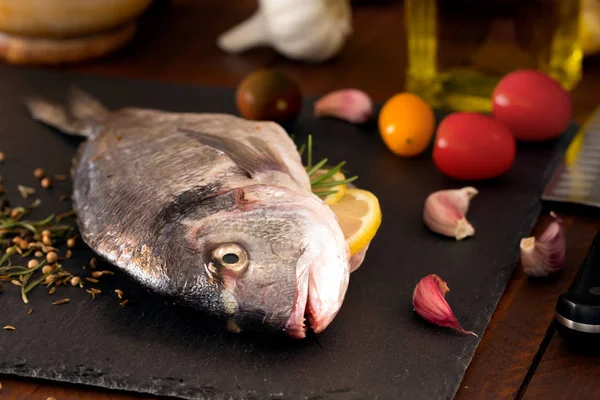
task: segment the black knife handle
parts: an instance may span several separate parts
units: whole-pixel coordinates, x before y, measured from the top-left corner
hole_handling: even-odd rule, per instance
[[[587,333],[600,333],[600,230],[596,235],[586,257],[577,274],[573,283],[567,292],[559,296],[556,308],[556,317],[557,321],[568,328]]]

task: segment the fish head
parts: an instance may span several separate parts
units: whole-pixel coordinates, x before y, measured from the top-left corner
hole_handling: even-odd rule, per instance
[[[323,202],[313,195],[276,187],[257,185],[229,191],[209,200],[218,206],[206,214],[207,203],[203,208],[205,215],[187,221],[187,246],[200,254],[194,259],[201,260],[202,265],[195,265],[194,270],[211,290],[218,293],[220,312],[228,317],[230,326],[244,330],[269,330],[282,331],[293,338],[303,338],[306,333],[305,318],[316,333],[323,331],[336,316],[344,299],[349,280],[349,249],[334,214]]]

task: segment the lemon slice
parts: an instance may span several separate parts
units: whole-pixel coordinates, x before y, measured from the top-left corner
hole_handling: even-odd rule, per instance
[[[344,234],[350,248],[351,255],[356,254],[369,244],[375,235],[381,223],[382,215],[378,199],[372,193],[365,190],[351,188],[347,188],[343,197],[336,203],[330,206],[336,215],[341,228]]]
[[[339,185],[323,187],[313,188],[312,192],[318,195],[320,194],[318,193],[335,192],[321,197],[325,204],[330,205],[335,204],[341,200],[346,192],[346,184],[341,184]],[[342,172],[338,172],[333,175],[329,178],[325,179],[322,183],[328,183],[336,181],[342,181],[347,180],[345,176]],[[330,171],[326,169],[319,169],[313,173],[310,177],[311,181],[316,181],[315,180]]]

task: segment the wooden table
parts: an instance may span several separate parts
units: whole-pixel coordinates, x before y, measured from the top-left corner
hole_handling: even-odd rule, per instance
[[[371,94],[376,101],[383,101],[404,88],[404,52],[401,3],[396,1],[378,1],[356,6],[354,10],[354,35],[338,59],[319,66],[288,61],[267,49],[255,50],[240,56],[229,56],[220,52],[215,45],[215,39],[219,33],[251,14],[255,7],[255,0],[173,0],[170,4],[160,5],[145,17],[140,33],[131,45],[107,59],[67,68],[77,72],[132,77],[177,82],[235,86],[244,76],[260,67],[278,67],[297,79],[305,93],[318,95],[331,90],[351,86],[361,88]],[[543,282],[528,280],[518,265],[495,312],[458,392],[457,399],[600,399],[600,359],[567,351],[552,322],[557,296],[569,287],[600,224],[600,212],[565,207],[558,210],[564,219],[567,247],[566,268],[557,278]],[[1,377],[2,389],[0,398],[36,400],[54,396],[57,400],[78,399],[111,399],[120,400],[150,397],[35,381]],[[574,92],[576,122],[581,123],[600,101],[600,57],[585,60],[583,81]],[[541,232],[550,221],[544,215],[536,225],[535,234]]]

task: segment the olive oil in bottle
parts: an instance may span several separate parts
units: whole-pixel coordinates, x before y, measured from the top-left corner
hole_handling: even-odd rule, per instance
[[[581,78],[582,52],[579,37],[580,0],[404,0],[404,13],[407,38],[407,53],[406,90],[418,94],[435,107],[456,110],[485,112],[491,110],[490,96],[495,86],[503,76],[517,69],[535,69],[548,74],[559,82],[568,90],[574,88]]]

